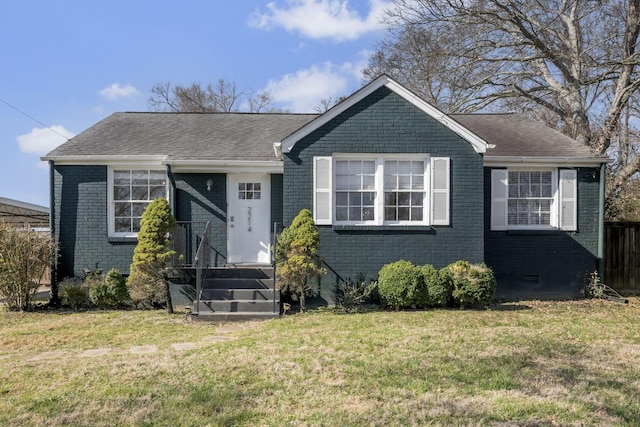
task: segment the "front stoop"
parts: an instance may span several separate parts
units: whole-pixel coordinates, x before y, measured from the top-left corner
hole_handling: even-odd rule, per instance
[[[277,317],[280,315],[280,293],[275,288],[274,271],[273,267],[258,267],[232,266],[230,267],[208,269],[203,280],[199,304],[194,302],[192,317],[197,320],[208,321],[219,321],[265,319]]]

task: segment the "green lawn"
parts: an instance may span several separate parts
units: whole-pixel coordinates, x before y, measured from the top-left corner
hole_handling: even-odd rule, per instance
[[[168,315],[163,312],[0,313],[0,426],[135,425],[199,426],[216,425],[275,426],[424,425],[640,425],[640,299],[634,298],[628,306],[601,301],[527,302],[502,305],[479,311],[444,310],[350,314],[322,311],[262,322],[214,324],[188,322],[183,315]],[[154,352],[133,353],[133,346],[154,346]],[[173,348],[176,343],[190,343],[186,350]]]

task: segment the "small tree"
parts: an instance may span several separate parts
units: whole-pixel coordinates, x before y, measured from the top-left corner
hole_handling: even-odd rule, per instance
[[[6,224],[0,223],[0,298],[4,299],[6,308],[10,310],[27,310],[31,307],[41,279],[50,263],[54,247],[50,234],[40,232],[30,229],[27,224],[23,229],[13,228]]]
[[[299,299],[301,312],[306,309],[305,297],[316,294],[309,284],[309,278],[319,278],[327,272],[322,267],[318,254],[320,247],[320,236],[309,209],[303,209],[294,219],[291,225],[283,230],[278,239],[276,251],[276,261],[279,285],[281,290],[290,292],[294,300]]]
[[[127,283],[132,300],[157,305],[165,304],[169,313],[173,313],[173,307],[170,294],[170,283],[168,277],[169,270],[168,263],[175,253],[170,247],[169,233],[174,228],[176,223],[166,199],[159,198],[151,202],[143,214],[141,221],[141,228],[138,234],[138,243],[135,248],[129,276]]]

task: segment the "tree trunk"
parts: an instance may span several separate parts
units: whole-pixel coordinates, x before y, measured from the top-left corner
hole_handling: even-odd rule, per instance
[[[164,281],[165,287],[165,295],[167,307],[167,311],[170,315],[174,313],[172,301],[170,291],[170,282],[165,277]]]

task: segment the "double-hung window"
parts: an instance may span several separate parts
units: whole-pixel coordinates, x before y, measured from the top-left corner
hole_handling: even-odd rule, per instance
[[[384,222],[423,222],[424,217],[425,195],[425,160],[385,160],[384,165]]]
[[[491,230],[524,229],[561,229],[574,232],[577,228],[577,171],[572,169],[520,170],[522,169],[493,169],[491,173]]]
[[[156,198],[166,198],[167,192],[167,181],[165,171],[160,171],[144,169],[109,169],[109,234],[113,236],[135,236],[140,229],[141,218],[147,206]]]
[[[336,162],[335,187],[335,217],[337,221],[364,222],[374,221],[375,217],[375,210],[376,188],[375,184],[376,168],[376,162],[373,160],[341,160]]]
[[[422,154],[389,154],[377,155],[337,154],[331,157],[314,157],[314,220],[320,225],[449,225],[449,158],[437,158]]]

